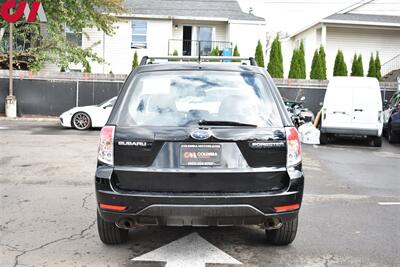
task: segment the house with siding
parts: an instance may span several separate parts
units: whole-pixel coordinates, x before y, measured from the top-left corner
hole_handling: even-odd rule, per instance
[[[91,62],[92,73],[105,73],[126,74],[130,72],[135,50],[139,54],[139,60],[143,56],[164,56],[171,55],[175,52],[179,55],[197,56],[198,54],[209,55],[212,49],[218,47],[221,52],[228,51],[237,45],[242,56],[254,56],[258,39],[265,43],[265,19],[243,12],[236,0],[125,0],[126,13],[120,16],[121,21],[116,24],[117,28],[114,35],[109,36],[94,28],[83,29],[82,42],[82,47],[93,47],[94,52],[104,59],[105,63],[100,63]]]
[[[321,45],[325,46],[327,64],[328,78],[332,77],[335,58],[338,50],[341,49],[344,53],[349,72],[351,71],[352,60],[355,53],[361,54],[363,58],[364,68],[364,73],[368,72],[368,64],[371,53],[379,52],[382,65],[382,75],[389,77],[393,80],[397,77],[390,77],[395,75],[400,68],[400,4],[398,0],[365,0],[320,20],[312,25],[293,34],[288,38],[282,40],[284,60],[285,75],[288,75],[293,48],[298,47],[302,39],[305,45],[306,51],[307,75],[309,75],[314,51]]]

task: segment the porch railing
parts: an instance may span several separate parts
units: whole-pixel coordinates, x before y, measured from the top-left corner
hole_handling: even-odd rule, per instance
[[[210,56],[213,49],[217,48],[222,56],[222,51],[226,48],[232,48],[232,43],[224,41],[207,41],[191,40],[173,39],[168,40],[168,55],[172,55],[176,54],[180,56]]]
[[[381,71],[383,76],[385,76],[389,74],[393,71],[395,70],[399,70],[400,68],[400,54],[398,54],[398,55],[389,60],[383,64],[382,63]]]

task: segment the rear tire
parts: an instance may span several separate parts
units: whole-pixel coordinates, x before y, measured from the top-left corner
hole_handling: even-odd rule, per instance
[[[272,245],[281,246],[285,246],[291,244],[294,240],[296,236],[297,232],[298,224],[298,217],[296,216],[295,220],[285,222],[283,223],[282,224],[281,228],[272,230],[266,230],[266,238],[268,243]]]
[[[399,143],[400,139],[400,137],[395,135],[395,134],[391,127],[390,123],[389,123],[387,131],[388,141],[391,144]]]
[[[100,215],[98,211],[97,214],[97,221],[99,237],[104,244],[111,245],[123,244],[124,243],[128,240],[128,236],[129,230],[125,229],[118,228],[115,224],[115,223],[105,221]]]
[[[382,147],[382,136],[373,136],[372,138],[371,136],[371,141],[373,146],[376,147]]]
[[[325,133],[322,133],[322,120],[321,118],[318,126],[319,131],[320,129],[320,145],[327,145],[329,142],[329,135]]]
[[[320,145],[327,145],[329,142],[329,138],[328,134],[320,133]]]

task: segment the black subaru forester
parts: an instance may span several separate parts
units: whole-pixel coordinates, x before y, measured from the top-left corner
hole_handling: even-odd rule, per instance
[[[98,229],[101,240],[107,244],[118,244],[127,241],[129,229],[141,225],[196,226],[223,226],[258,225],[265,229],[267,242],[274,245],[288,245],[296,238],[298,215],[302,200],[304,180],[301,157],[301,147],[298,132],[293,126],[277,88],[265,70],[254,65],[254,60],[250,59],[253,64],[215,63],[205,63],[200,60],[196,63],[176,63],[146,64],[150,57],[142,59],[142,64],[129,75],[121,91],[107,124],[101,131],[96,178],[96,192],[98,207]]]

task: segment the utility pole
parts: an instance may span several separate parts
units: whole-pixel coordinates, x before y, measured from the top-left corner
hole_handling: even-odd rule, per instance
[[[13,23],[10,23],[9,28],[9,33],[10,31],[9,38],[9,96],[13,96]]]
[[[9,118],[16,118],[17,114],[17,101],[15,95],[14,97],[13,78],[13,27],[13,23],[10,23],[9,26],[9,93],[7,97],[6,98],[6,117]]]

